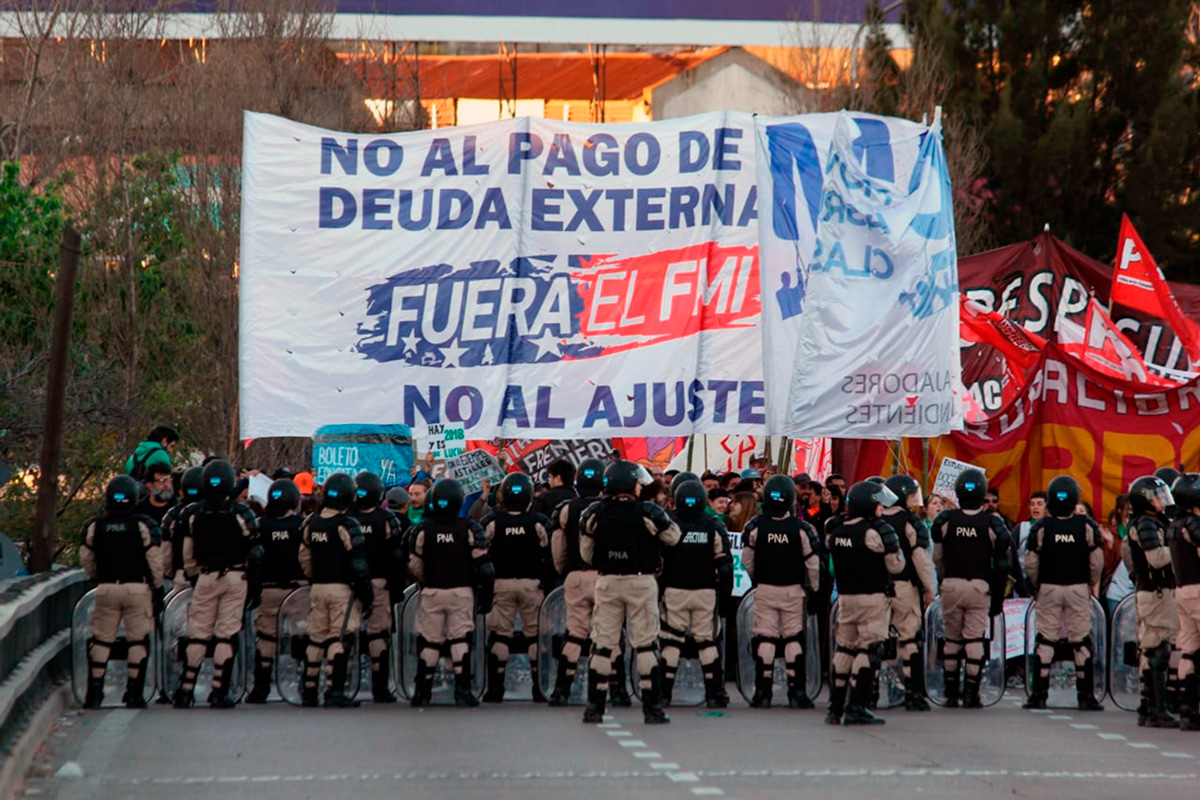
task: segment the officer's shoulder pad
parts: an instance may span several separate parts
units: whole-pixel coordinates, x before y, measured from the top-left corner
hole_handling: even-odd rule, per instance
[[[760,519],[759,515],[755,515],[748,520],[744,527],[742,532],[744,537],[759,527],[760,523]]]
[[[551,519],[545,515],[541,513],[534,512],[533,515],[535,523],[542,525],[544,528],[548,529],[552,526]]]

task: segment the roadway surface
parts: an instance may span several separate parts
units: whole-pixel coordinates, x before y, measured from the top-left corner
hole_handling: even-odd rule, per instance
[[[117,798],[415,798],[646,797],[667,800],[708,796],[734,798],[1013,798],[1190,798],[1200,797],[1200,733],[1136,728],[1134,715],[1111,707],[1100,713],[1021,711],[1019,689],[988,710],[885,711],[886,726],[835,729],[821,724],[824,711],[752,710],[739,697],[724,715],[677,707],[668,726],[643,726],[639,707],[609,710],[612,719],[600,727],[580,724],[581,708],[555,709],[523,703],[468,709],[365,705],[359,710],[301,709],[275,704],[223,711],[170,709],[74,711],[64,714],[17,796],[66,800]],[[83,777],[61,776],[78,768]]]

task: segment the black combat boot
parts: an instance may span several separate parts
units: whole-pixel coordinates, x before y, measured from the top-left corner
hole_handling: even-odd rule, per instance
[[[1028,699],[1023,703],[1022,708],[1027,709],[1047,709],[1047,703],[1049,687],[1049,675],[1042,677],[1042,661],[1037,655],[1031,655],[1028,665],[1030,687]]]
[[[583,723],[602,723],[605,712],[606,692],[599,689],[600,676],[595,669],[589,670],[588,679],[588,702],[582,719]]]
[[[807,674],[805,657],[802,653],[793,661],[793,674],[789,679],[788,700],[790,708],[801,709],[813,709],[814,705],[807,695]]]
[[[963,701],[962,707],[966,709],[979,709],[983,707],[980,696],[980,689],[982,677],[982,671],[973,675],[967,674],[964,679]]]
[[[566,659],[559,657],[555,686],[548,701],[549,706],[559,707],[568,705],[572,686],[574,682],[574,674],[568,675],[569,664]]]
[[[127,709],[141,709],[147,706],[144,693],[148,660],[144,660],[138,665],[138,674],[136,678],[132,677],[127,678],[126,690],[123,697],[123,703]]]
[[[945,708],[958,708],[960,697],[960,671],[945,671]]]
[[[660,706],[665,707],[670,707],[672,700],[675,681],[675,674],[673,673],[668,677],[664,667],[661,665],[657,668],[661,676]],[[643,704],[645,704],[645,697],[643,697]]]
[[[868,667],[860,669],[856,675],[854,686],[850,696],[850,700],[843,717],[843,724],[847,726],[856,725],[880,725],[885,723],[884,719],[874,716],[868,708],[874,683],[874,670]]]
[[[506,662],[502,662],[495,653],[489,653],[487,657],[487,665],[488,673],[486,690],[483,696],[483,702],[492,703],[501,703],[504,699],[506,688]]]
[[[210,691],[208,702],[211,709],[228,709],[236,707],[236,702],[229,697],[228,683],[232,668],[233,658],[231,657],[220,665],[214,664],[213,678],[214,684],[220,682],[220,688],[215,687]]]
[[[360,702],[347,696],[345,691],[348,673],[348,664],[349,654],[343,650],[333,657],[324,700],[325,707],[342,708],[356,708],[360,706]]]
[[[909,674],[905,679],[905,689],[904,710],[909,711],[923,712],[932,710],[925,696],[924,677],[923,665],[919,653],[911,656],[908,662]]]
[[[410,705],[414,707],[423,707],[431,704],[432,685],[435,667],[428,666],[422,658],[417,660],[417,670],[414,682],[414,690],[410,700]]]
[[[773,671],[773,663],[767,665],[760,659],[755,657],[755,691],[749,705],[754,708],[769,708],[772,702],[774,678]]]
[[[625,659],[623,652],[618,652],[612,660],[613,668],[613,673],[610,677],[609,690],[609,699],[613,706],[623,708],[632,707],[633,703],[629,692]]]
[[[89,676],[87,682],[87,688],[83,708],[88,709],[98,708],[102,705],[104,697],[104,686],[105,676],[92,676],[89,670]]]
[[[1142,727],[1147,726],[1151,715],[1152,703],[1152,687],[1153,681],[1152,670],[1148,668],[1140,671],[1140,701],[1137,711],[1137,726]]]
[[[173,694],[172,701],[173,707],[177,709],[189,708],[194,705],[194,690],[189,689],[185,690],[181,685]]]
[[[706,707],[710,709],[719,709],[728,708],[729,698],[725,688],[725,677],[719,657],[709,667],[705,674],[705,691]]]
[[[540,682],[540,670],[537,661],[536,654],[529,657],[531,684],[531,700],[535,703],[546,703],[547,699],[542,690]]]
[[[1193,673],[1182,679],[1179,729],[1189,731],[1200,730],[1200,675]]]
[[[389,683],[390,671],[389,667],[390,661],[390,652],[387,648],[380,653],[378,658],[373,660],[372,669],[372,699],[374,703],[391,704],[396,702],[396,698],[391,689]]]
[[[664,711],[662,703],[663,695],[663,679],[661,666],[656,666],[651,671],[649,688],[643,690],[643,711],[645,724],[666,724],[671,721]]]
[[[827,715],[824,720],[827,725],[841,725],[843,716],[848,686],[848,682],[842,683],[839,687],[831,673],[830,688],[830,697]]]
[[[1094,659],[1088,658],[1082,667],[1077,669],[1076,679],[1077,689],[1077,705],[1079,711],[1104,711],[1104,705],[1095,699],[1094,673]]]
[[[245,700],[247,704],[266,704],[271,690],[272,664],[271,659],[260,656],[256,659],[254,675],[254,688],[247,696]]]
[[[1150,712],[1146,722],[1147,726],[1157,728],[1179,728],[1178,720],[1170,714],[1167,708],[1167,698],[1168,666],[1166,658],[1151,662],[1152,675]]]
[[[476,707],[480,705],[479,699],[475,696],[472,683],[471,664],[471,654],[469,650],[464,656],[460,671],[455,674],[454,705],[461,707]]]

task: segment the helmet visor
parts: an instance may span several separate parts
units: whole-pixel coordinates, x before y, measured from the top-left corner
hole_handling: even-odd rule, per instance
[[[876,502],[881,504],[885,509],[895,504],[898,498],[886,485],[879,484],[876,492],[874,493],[873,498]]]
[[[1154,488],[1153,499],[1157,500],[1160,505],[1160,509],[1166,509],[1176,504],[1170,488],[1160,479],[1158,479]]]
[[[651,484],[655,481],[653,477],[643,465],[639,464],[637,465],[637,481],[639,486],[646,486]]]
[[[910,508],[915,507],[924,507],[924,502],[923,493],[921,487],[918,485],[913,493],[908,497],[908,505]]]

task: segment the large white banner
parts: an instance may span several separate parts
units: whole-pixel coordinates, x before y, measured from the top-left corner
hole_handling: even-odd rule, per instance
[[[244,133],[240,361],[242,437],[306,436],[322,425],[337,423],[403,423],[419,430],[431,423],[463,422],[471,439],[499,437],[568,439],[761,431],[764,425],[754,124],[749,114],[709,114],[676,121],[619,125],[574,124],[527,118],[477,126],[389,135],[341,134],[262,114],[246,113]]]
[[[844,112],[834,115],[758,121],[760,193],[768,198],[761,227],[764,295],[775,300],[764,305],[763,333],[769,431],[799,435],[874,438],[939,435],[962,427],[962,396],[958,342],[958,287],[951,193],[938,122],[931,126]]]

